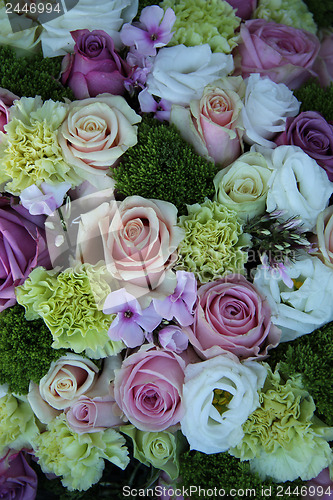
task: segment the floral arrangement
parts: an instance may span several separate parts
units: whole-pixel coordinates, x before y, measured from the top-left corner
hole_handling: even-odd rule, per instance
[[[331,365],[333,353],[333,55],[332,8],[331,1],[273,0],[165,0],[161,3],[105,0],[94,6],[87,0],[79,0],[72,9],[51,19],[34,19],[29,1],[25,29],[13,30],[7,4],[0,7],[0,497],[20,500],[148,497],[169,499],[253,497],[327,499],[333,494],[333,375]]]

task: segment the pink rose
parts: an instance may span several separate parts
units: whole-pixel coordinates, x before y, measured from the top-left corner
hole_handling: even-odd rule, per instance
[[[320,258],[324,264],[333,269],[333,204],[318,214],[316,225],[316,235],[313,236],[312,239],[314,246],[318,248],[316,255]]]
[[[5,134],[4,127],[8,122],[9,116],[8,108],[13,104],[13,103],[15,99],[18,99],[18,96],[5,89],[1,88],[0,89],[0,132],[4,132]],[[1,133],[0,136],[0,144],[2,139],[1,138]]]
[[[115,400],[128,419],[134,426],[143,431],[162,431],[179,422],[183,415],[182,398],[182,388],[184,381],[185,362],[176,354],[170,351],[159,350],[146,346],[124,360],[120,370],[116,371],[115,378]]]
[[[16,303],[15,291],[15,287],[22,284],[34,268],[39,265],[46,266],[50,265],[48,252],[45,241],[44,224],[45,217],[41,216],[33,216],[22,206],[14,203],[14,198],[8,198],[4,196],[0,198],[0,312]]]
[[[97,397],[92,399],[86,396],[80,396],[78,400],[70,407],[66,413],[66,416],[68,423],[73,430],[78,433],[88,433],[97,432],[123,424],[123,420],[114,414],[115,399],[111,396]]]
[[[11,500],[33,500],[36,498],[37,488],[37,474],[30,466],[26,460],[22,452],[14,452],[14,450],[9,450],[7,454],[0,460],[0,498]]]
[[[207,85],[200,100],[191,100],[189,109],[179,105],[173,105],[171,112],[171,123],[175,124],[184,139],[191,143],[199,154],[224,167],[233,162],[241,153],[242,126],[240,113],[243,106],[241,98],[245,96],[245,85],[241,77],[225,77]]]
[[[323,87],[329,86],[333,79],[333,32],[328,32],[324,37],[321,43],[319,53],[314,65],[314,69],[320,82],[320,85]]]
[[[77,257],[92,264],[104,259],[111,275],[120,282],[135,298],[157,290],[163,297],[172,294],[177,283],[176,276],[171,269],[177,258],[176,250],[184,235],[183,230],[177,226],[177,209],[173,204],[159,200],[149,200],[136,195],[127,198],[122,202],[111,201],[100,205],[96,209],[82,215],[79,227],[77,243]]]
[[[125,92],[124,82],[130,72],[130,66],[122,59],[114,48],[114,43],[112,39],[108,34],[101,30],[95,30],[91,32],[87,28],[70,32],[75,42],[74,54],[69,54],[64,57],[62,65],[62,75],[61,80],[63,84],[67,84],[73,90],[74,94],[77,99],[82,99],[90,97],[94,97],[102,93],[109,93],[115,95],[123,95]]]
[[[330,473],[329,468],[324,468],[317,477],[310,480],[306,482],[306,489],[307,495],[303,496],[303,500],[331,500],[333,493],[333,482],[330,478]]]
[[[311,75],[315,76],[312,67],[319,51],[320,43],[316,36],[307,31],[261,19],[253,19],[242,24],[240,32],[242,41],[236,49],[235,58],[236,74],[241,74],[244,78],[253,73],[259,73],[263,76],[267,75],[277,83],[283,83],[292,89],[298,89]]]
[[[230,275],[202,286],[198,289],[198,302],[195,314],[195,321],[193,325],[185,328],[191,343],[198,352],[205,358],[210,358],[228,351],[241,358],[263,358],[267,356],[268,349],[277,345],[280,339],[280,330],[271,323],[271,311],[267,301],[262,297],[253,285],[240,275]]]
[[[236,15],[244,20],[250,18],[253,12],[257,6],[257,0],[227,0],[228,3],[235,9],[236,9]]]

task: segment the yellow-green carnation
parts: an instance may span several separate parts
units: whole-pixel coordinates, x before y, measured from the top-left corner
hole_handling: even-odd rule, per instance
[[[105,300],[110,291],[110,287],[106,280],[107,275],[105,266],[87,264],[78,264],[73,268],[69,268],[60,273],[57,269],[48,271],[41,267],[35,268],[21,287],[16,288],[17,302],[26,308],[26,319],[31,320],[42,317],[53,335],[52,347],[56,349],[63,348],[69,348],[78,353],[85,351],[91,357],[106,357],[120,352],[124,346],[122,342],[110,340],[107,333],[114,315],[107,315],[103,313],[102,308]]]
[[[0,161],[0,181],[11,179],[6,185],[6,190],[13,194],[19,194],[26,188],[34,184],[38,186],[43,182],[50,184],[57,184],[61,182],[68,182],[75,186],[82,182],[73,169],[64,161],[57,137],[57,130],[65,118],[68,105],[50,100],[43,102],[39,95],[34,98],[23,97],[15,102],[10,109],[10,120],[4,127],[6,134],[2,134],[2,139]]]
[[[76,490],[85,491],[100,480],[105,466],[104,460],[108,460],[120,468],[125,469],[129,462],[128,453],[123,436],[113,429],[108,429],[101,432],[77,434],[67,426],[65,414],[61,414],[50,422],[47,427],[47,431],[42,433],[36,441],[38,461],[44,473],[53,473],[62,477],[62,484],[71,491]]]
[[[314,21],[312,13],[308,9],[307,5],[301,0],[259,0],[257,9],[254,12],[252,17],[264,19],[268,21],[272,21],[297,28],[306,30],[314,34],[317,32],[317,27]]]
[[[160,5],[163,9],[172,8],[176,15],[176,19],[173,29],[175,32],[169,45],[174,45],[183,44],[187,46],[191,46],[200,45],[208,43],[210,45],[212,52],[217,52],[230,53],[237,44],[240,36],[236,32],[240,24],[241,19],[235,15],[235,11],[227,1],[221,0],[198,0],[194,2],[191,0],[164,0]]]
[[[230,454],[242,460],[250,460],[251,469],[259,474],[263,480],[268,476],[279,482],[292,481],[299,477],[305,481],[317,476],[333,459],[333,454],[327,441],[333,440],[333,428],[328,427],[314,416],[315,406],[312,398],[302,385],[300,376],[296,376],[284,381],[277,370],[273,373],[268,367],[268,375],[263,388],[259,394],[260,407],[253,412],[243,426],[244,436],[241,442],[234,448],[230,450]]]
[[[25,397],[21,396],[16,397],[10,393],[0,398],[0,457],[5,447],[8,447],[16,450],[20,450],[23,448],[31,448],[34,441],[39,434],[39,430],[36,424],[34,414],[30,406]]]
[[[185,231],[185,237],[178,247],[178,258],[177,269],[193,272],[198,280],[203,283],[217,279],[227,274],[244,273],[244,265],[247,261],[248,253],[242,249],[249,244],[250,235],[244,234],[236,212],[225,207],[220,203],[206,199],[204,203],[187,206],[188,215],[179,217],[179,224]]]

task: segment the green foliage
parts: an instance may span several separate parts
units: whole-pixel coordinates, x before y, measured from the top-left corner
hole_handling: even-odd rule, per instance
[[[228,496],[231,489],[236,490],[248,490],[247,497],[256,498],[262,498],[262,488],[266,489],[271,487],[271,493],[268,497],[272,500],[278,500],[281,496],[281,492],[279,496],[278,484],[269,480],[262,481],[257,474],[251,473],[249,462],[241,462],[227,453],[223,453],[207,455],[199,452],[188,451],[180,459],[181,467],[180,471],[183,485],[188,489],[192,485],[199,485],[205,489],[210,489],[225,490],[225,494],[224,498],[232,498]],[[304,483],[300,479],[292,482],[286,482],[282,484],[284,492],[290,485],[290,495],[288,495],[288,500],[297,500],[300,496],[300,491],[301,487]],[[195,494],[190,498],[203,500],[211,497]],[[240,496],[234,496],[234,491],[231,497],[237,500],[244,498],[244,495]],[[251,489],[255,491],[255,495],[249,493]]]
[[[65,97],[74,101],[74,96],[71,90],[62,86],[58,79],[60,73],[62,57],[48,58],[44,59],[41,53],[36,55],[31,55],[18,58],[10,47],[3,45],[0,49],[0,87],[7,89],[20,97],[24,96],[29,97],[41,96],[43,100],[53,99],[55,101],[63,101]]]
[[[36,384],[46,374],[52,361],[65,354],[65,350],[56,350],[50,347],[53,340],[50,332],[42,319],[31,321],[25,320],[25,311],[23,307],[16,305],[0,313],[0,384],[7,383],[11,391],[18,394],[27,394],[30,380],[33,380]]]
[[[322,114],[327,121],[333,120],[333,85],[331,82],[330,86],[324,88],[320,87],[318,82],[314,80],[310,80],[301,87],[301,88],[293,92],[301,104],[300,112],[309,111],[316,111]]]
[[[314,19],[319,28],[324,27],[330,27],[333,23],[333,0],[303,0],[308,7],[308,8],[313,14]]]
[[[317,408],[316,412],[327,425],[333,426],[333,371],[332,367],[333,351],[333,321],[310,334],[302,336],[292,342],[283,343],[273,350],[268,361],[273,368],[281,359],[279,371],[286,377],[298,373],[302,374],[302,380],[305,388],[313,398]]]
[[[206,197],[212,198],[214,194],[213,180],[216,173],[215,165],[196,154],[192,146],[182,139],[175,127],[163,124],[152,118],[144,118],[142,122],[138,127],[138,144],[130,149],[121,157],[120,165],[112,171],[116,182],[117,193],[125,196],[138,195],[147,198],[164,200],[173,203],[178,209],[179,215],[186,214],[186,204],[202,203]]]

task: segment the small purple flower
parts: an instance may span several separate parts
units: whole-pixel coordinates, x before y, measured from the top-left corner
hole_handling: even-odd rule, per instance
[[[58,208],[62,205],[64,196],[71,187],[71,184],[66,182],[61,182],[54,186],[43,182],[39,189],[35,184],[28,187],[21,192],[20,199],[23,206],[28,210],[31,215],[42,215],[40,214],[50,215]]]
[[[169,8],[165,11],[157,5],[152,5],[143,9],[140,16],[140,21],[137,26],[126,23],[121,30],[120,37],[123,44],[129,46],[135,46],[138,51],[143,55],[156,55],[156,49],[164,46],[168,44],[172,37],[171,29],[176,19],[176,16],[173,10]]]
[[[167,350],[174,351],[177,355],[187,349],[189,340],[186,334],[180,327],[173,325],[169,325],[159,331],[159,341],[162,347]]]
[[[177,285],[173,294],[161,301],[157,299],[153,299],[153,304],[156,311],[159,315],[168,320],[175,318],[181,326],[188,326],[192,324],[194,320],[193,313],[193,309],[197,296],[197,283],[193,273],[182,271],[177,271],[176,275],[177,277]]]
[[[139,104],[140,102],[141,111],[147,113],[154,112],[154,117],[160,121],[169,121],[170,117],[171,105],[172,104],[168,101],[162,98],[158,103],[154,98],[148,91],[149,90],[145,89],[138,95]]]
[[[148,308],[142,310],[140,305],[135,297],[122,288],[122,289],[110,293],[105,300],[103,311],[106,314],[117,314],[117,316],[112,322],[108,334],[111,340],[116,341],[122,340],[127,347],[133,348],[142,345],[145,339],[144,332],[152,332],[160,323],[162,319],[155,310],[152,303]]]

